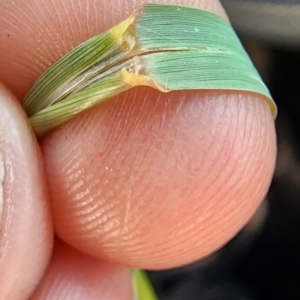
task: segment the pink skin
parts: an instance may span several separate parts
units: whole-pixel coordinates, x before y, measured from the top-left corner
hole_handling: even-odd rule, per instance
[[[67,295],[69,299],[100,299],[108,299],[112,300],[123,299],[132,299],[130,271],[128,268],[107,262],[99,259],[97,260],[71,247],[57,239],[55,243],[52,260],[44,277],[30,299],[31,300],[43,299],[44,300],[65,300]]]
[[[223,245],[241,229],[252,216],[267,192],[273,172],[276,153],[276,140],[273,120],[268,106],[262,98],[251,93],[190,91],[163,94],[148,88],[133,89],[75,118],[47,136],[40,145],[34,137],[26,117],[14,95],[20,100],[40,74],[57,59],[79,43],[111,26],[125,17],[139,1],[129,1],[57,0],[51,1],[19,0],[13,1],[0,1],[0,43],[1,47],[0,66],[0,79],[6,86],[0,87],[0,150],[4,157],[5,167],[4,196],[4,211],[0,236],[0,282],[2,299],[27,299],[33,292],[32,299],[95,299],[95,295],[105,295],[105,299],[131,299],[130,267],[157,269],[169,268],[185,264],[208,255]],[[217,0],[176,1],[212,10],[226,18]],[[56,233],[61,240],[56,239],[52,252],[53,234],[52,219]]]

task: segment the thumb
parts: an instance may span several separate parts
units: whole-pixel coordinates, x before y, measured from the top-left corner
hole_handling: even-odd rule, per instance
[[[47,200],[43,170],[39,148],[23,112],[19,104],[9,92],[0,84],[0,110],[1,114],[0,121],[0,222],[0,280],[1,292],[0,299],[27,299],[32,292],[43,273],[48,263],[52,248],[52,237],[53,233]]]

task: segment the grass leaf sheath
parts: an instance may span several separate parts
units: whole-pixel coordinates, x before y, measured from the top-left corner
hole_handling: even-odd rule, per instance
[[[192,7],[163,4],[147,4],[134,10],[127,19],[108,30],[90,39],[76,47],[56,62],[39,77],[24,99],[23,105],[38,136],[42,136],[56,127],[62,124],[74,116],[124,91],[136,86],[146,85],[164,92],[175,90],[193,90],[197,89],[214,90],[232,90],[253,92],[263,95],[269,104],[272,114],[276,117],[276,107],[268,90],[242,46],[232,27],[220,17],[212,13]]]

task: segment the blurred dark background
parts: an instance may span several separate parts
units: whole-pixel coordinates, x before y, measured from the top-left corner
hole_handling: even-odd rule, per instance
[[[167,271],[155,272],[148,272],[160,300],[280,300],[289,300],[300,299],[300,0],[222,0],[223,4],[233,25],[257,68],[269,87],[278,107],[279,112],[276,122],[276,126],[278,137],[278,154],[277,165],[273,181],[269,192],[262,205],[248,225],[231,241],[218,252],[203,260],[182,268]]]

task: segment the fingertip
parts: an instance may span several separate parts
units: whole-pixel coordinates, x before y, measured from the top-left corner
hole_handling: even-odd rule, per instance
[[[267,103],[255,95],[246,93],[206,92],[177,92],[166,94],[144,88],[129,92],[74,119],[45,139],[43,147],[53,202],[55,226],[61,238],[85,252],[101,258],[139,268],[157,269],[178,266],[206,256],[223,245],[245,225],[257,208],[267,192],[273,173],[276,154],[276,142],[273,119]]]

